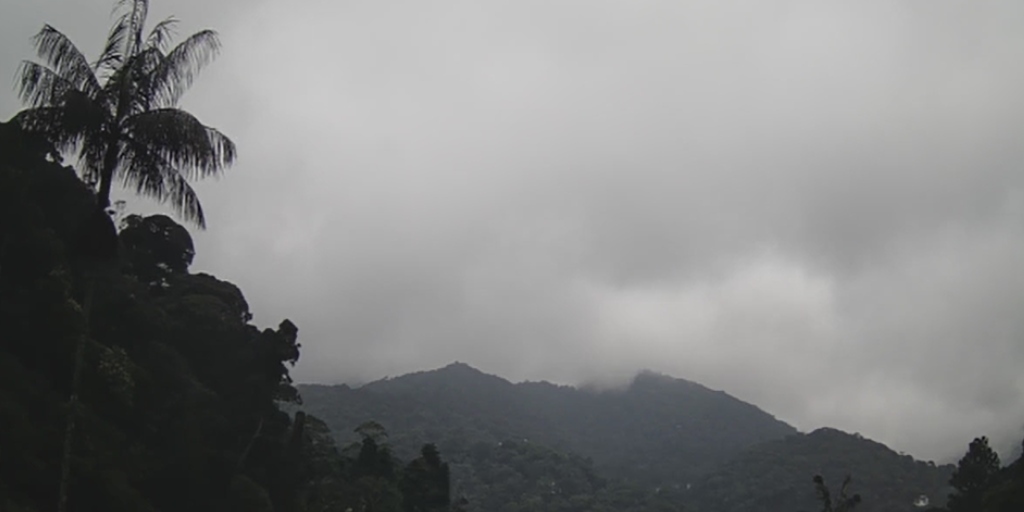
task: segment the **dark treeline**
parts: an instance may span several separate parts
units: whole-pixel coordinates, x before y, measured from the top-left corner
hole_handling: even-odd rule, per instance
[[[924,512],[1018,512],[1024,509],[1024,449],[1015,462],[1005,467],[1001,465],[999,456],[989,445],[987,437],[983,436],[972,440],[967,452],[959,461],[948,482],[952,490],[946,497],[946,507],[929,507]],[[852,479],[848,474],[838,495],[834,496],[819,474],[812,479],[823,512],[847,512],[861,509],[860,504],[865,503],[859,494],[848,494],[847,490]],[[915,507],[922,510],[929,506],[926,502],[916,502]],[[896,511],[903,509],[895,507],[890,509]]]
[[[72,169],[48,159],[45,140],[28,136],[14,124],[0,124],[0,200],[4,206],[0,235],[0,511],[26,512],[55,510],[63,493],[68,511],[195,511],[448,510],[448,468],[431,444],[406,465],[391,455],[379,432],[362,429],[363,441],[341,453],[323,422],[299,411],[290,416],[278,407],[283,403],[298,405],[300,398],[289,377],[289,367],[300,358],[296,326],[285,319],[275,330],[253,327],[245,298],[238,287],[209,275],[188,272],[195,251],[188,230],[164,215],[122,218],[117,235],[117,259],[96,264],[85,237],[96,199]]]
[[[188,269],[196,253],[188,229],[165,215],[117,217],[109,199],[115,184],[170,205],[180,217],[202,229],[206,218],[189,181],[221,172],[234,161],[235,147],[229,138],[177,107],[179,98],[220,47],[215,31],[203,30],[172,46],[173,18],[147,27],[147,0],[124,0],[116,3],[115,21],[100,57],[89,61],[59,29],[46,25],[33,40],[41,62],[24,62],[20,70],[18,93],[28,107],[0,127],[0,480],[0,510],[15,512],[55,511],[432,511],[449,509],[448,466],[430,443],[406,464],[392,456],[381,428],[360,428],[361,441],[341,452],[321,420],[282,405],[302,403],[288,373],[299,358],[298,327],[284,319],[275,330],[255,328],[246,300],[236,285]],[[78,156],[77,170],[63,164],[63,155]]]
[[[966,453],[959,461],[949,483],[955,491],[950,494],[945,508],[933,508],[928,512],[1008,512],[1024,510],[1024,455],[1019,456],[1017,460],[1006,466],[1002,466],[998,455],[989,445],[987,437],[982,436],[973,440],[970,444]]]
[[[758,409],[724,393],[713,391],[688,381],[642,372],[624,389],[600,391],[541,383],[513,383],[457,362],[442,368],[380,380],[360,386],[299,385],[305,409],[319,416],[332,428],[339,444],[358,440],[351,428],[370,417],[396,427],[391,442],[396,453],[411,456],[424,441],[435,441],[450,462],[453,496],[469,498],[468,510],[508,512],[570,512],[632,510],[684,510],[702,512],[812,512],[818,510],[870,512],[910,512],[945,506],[951,494],[985,495],[980,506],[951,506],[951,510],[989,512],[1015,510],[1024,489],[1018,462],[1002,470],[989,456],[971,455],[970,469],[961,470],[955,465],[920,461],[860,435],[826,427],[803,434]],[[972,451],[985,453],[980,441],[972,445]],[[973,478],[964,480],[967,474],[988,475],[980,480]],[[811,478],[821,476],[820,486]]]

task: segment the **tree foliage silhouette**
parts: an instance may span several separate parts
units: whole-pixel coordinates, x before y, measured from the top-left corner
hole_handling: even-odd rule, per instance
[[[847,490],[852,480],[848,475],[844,480],[838,495],[834,499],[824,481],[823,477],[819,475],[815,475],[813,480],[818,498],[822,504],[823,512],[848,512],[852,510],[862,502],[860,495],[856,494],[848,497]]]
[[[220,173],[234,161],[237,152],[232,141],[215,129],[202,124],[196,117],[178,107],[179,100],[201,70],[216,56],[221,44],[213,30],[200,30],[172,48],[170,44],[176,20],[168,17],[145,32],[149,0],[120,0],[115,7],[116,18],[99,58],[91,63],[64,33],[46,24],[32,40],[41,62],[23,61],[19,72],[18,95],[29,106],[14,118],[27,131],[45,134],[59,151],[78,152],[83,179],[98,186],[97,205],[102,211],[110,206],[110,194],[115,179],[139,194],[170,204],[183,219],[205,228],[205,214],[189,181]]]
[[[177,106],[180,99],[201,69],[213,59],[220,47],[216,32],[209,30],[198,31],[174,47],[169,46],[176,20],[170,17],[158,23],[146,34],[149,0],[120,0],[115,6],[115,20],[99,58],[91,63],[64,33],[46,24],[32,40],[41,62],[23,61],[19,72],[18,95],[29,106],[13,119],[26,132],[45,136],[57,152],[77,152],[83,179],[97,188],[94,212],[82,222],[76,250],[86,256],[84,296],[78,302],[85,325],[89,325],[98,263],[111,263],[117,256],[117,234],[107,213],[114,179],[138,193],[169,204],[185,219],[205,229],[205,216],[197,196],[188,181],[219,173],[234,161],[236,152],[233,141]],[[86,327],[76,345],[57,509],[64,511],[68,492],[72,443],[76,425],[84,351],[91,335]]]
[[[972,512],[981,510],[984,494],[1000,470],[1000,460],[996,453],[989,445],[987,437],[983,436],[973,440],[970,444],[968,451],[960,461],[950,480],[950,484],[956,491],[949,496],[947,508],[952,512]]]

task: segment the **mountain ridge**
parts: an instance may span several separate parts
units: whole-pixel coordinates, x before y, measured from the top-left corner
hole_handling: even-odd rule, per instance
[[[755,405],[694,382],[648,371],[639,372],[625,388],[599,390],[532,381],[516,383],[481,371],[465,363],[455,362],[440,368],[381,379],[354,388],[325,385],[299,385],[309,412],[324,419],[344,442],[352,440],[348,432],[363,420],[372,419],[400,431],[429,430],[439,434],[444,422],[473,426],[478,437],[497,442],[506,437],[536,438],[554,449],[587,454],[600,453],[594,459],[598,470],[610,470],[629,479],[662,481],[671,473],[699,474],[757,443],[797,433],[796,429]],[[395,443],[399,451],[412,451],[423,438]],[[435,437],[442,448],[459,444]],[[395,414],[399,405],[410,414]],[[630,443],[622,444],[622,436],[634,438]],[[672,457],[664,458],[665,449],[672,449]],[[343,411],[345,403],[352,414]]]
[[[624,387],[596,389],[535,381],[512,382],[457,361],[443,367],[378,380],[356,387],[332,385],[298,385],[308,412],[326,421],[341,445],[357,440],[351,429],[365,421],[376,420],[394,434],[388,439],[399,457],[411,457],[422,443],[434,442],[451,461],[453,489],[490,510],[506,510],[504,505],[514,493],[534,493],[548,484],[560,489],[587,489],[583,494],[607,503],[622,492],[638,503],[677,503],[699,512],[751,512],[766,504],[806,508],[814,496],[810,477],[821,472],[836,486],[846,470],[854,476],[854,489],[877,502],[864,512],[900,511],[922,494],[934,499],[943,493],[950,467],[930,465],[894,451],[884,444],[826,426],[805,434],[754,404],[688,380],[646,370],[638,372]],[[544,510],[560,510],[557,500],[546,504]]]
[[[646,368],[639,369],[628,379],[617,385],[609,385],[586,381],[575,384],[556,383],[546,379],[535,380],[531,379],[515,380],[482,370],[462,361],[456,360],[445,365],[430,369],[412,371],[396,376],[391,375],[368,381],[308,382],[297,381],[296,385],[310,387],[338,387],[342,386],[357,389],[376,384],[400,379],[430,375],[440,375],[457,372],[499,379],[513,385],[542,384],[563,388],[572,388],[577,390],[600,393],[607,392],[623,391],[633,384],[637,379],[675,381],[697,386],[709,391],[732,395],[724,390],[712,388],[698,382]]]
[[[753,406],[777,420],[786,423],[781,418],[753,403],[737,397],[724,390],[708,387],[698,382],[645,368],[639,370],[625,382],[616,386],[600,385],[590,382],[584,382],[577,384],[562,384],[543,379],[537,380],[527,379],[516,381],[481,370],[467,363],[456,360],[443,366],[426,370],[418,370],[395,376],[387,376],[379,379],[363,382],[341,382],[335,383],[307,382],[297,383],[298,387],[315,388],[345,387],[352,389],[387,389],[387,383],[398,380],[416,379],[455,374],[474,375],[516,386],[533,386],[542,387],[547,386],[560,389],[571,389],[582,392],[599,394],[608,393],[621,393],[627,391],[639,382],[646,384],[658,382],[692,386],[710,393],[717,393]]]
[[[852,476],[850,491],[863,497],[862,512],[896,512],[913,510],[919,501],[925,506],[945,503],[947,495],[954,490],[947,484],[956,465],[934,465],[897,452],[883,443],[830,427],[823,427],[805,434],[798,434],[756,445],[695,482],[686,502],[700,510],[713,509],[719,512],[756,512],[769,507],[773,510],[815,510],[821,507],[810,484],[811,475],[822,475],[831,487],[838,488],[846,476]]]

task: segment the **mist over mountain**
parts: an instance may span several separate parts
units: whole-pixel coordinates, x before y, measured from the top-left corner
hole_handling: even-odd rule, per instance
[[[614,389],[578,388],[542,382],[513,383],[460,362],[442,368],[374,381],[361,386],[300,385],[306,411],[325,420],[342,446],[358,439],[352,429],[367,421],[377,421],[394,434],[389,439],[398,456],[408,456],[425,441],[432,440],[453,460],[453,489],[470,497],[470,503],[506,504],[508,488],[482,484],[493,471],[505,475],[550,474],[551,483],[559,485],[559,475],[585,474],[611,485],[622,485],[638,493],[636,500],[663,499],[698,510],[740,512],[759,510],[769,502],[783,511],[814,504],[811,476],[819,473],[838,484],[847,473],[854,476],[854,489],[874,502],[866,511],[908,510],[919,496],[944,501],[951,468],[915,460],[859,435],[823,428],[805,435],[756,406],[690,381],[646,371],[638,374],[626,387]],[[494,460],[517,461],[515,454],[532,461],[506,467]],[[590,492],[606,492],[599,486]]]
[[[361,422],[372,419],[398,431],[409,432],[410,439],[395,438],[398,449],[412,449],[433,438],[443,450],[462,449],[463,435],[444,436],[443,425],[455,425],[475,431],[481,439],[496,442],[510,436],[522,437],[558,449],[586,454],[593,458],[597,468],[628,479],[645,481],[660,485],[674,485],[719,465],[749,446],[795,433],[795,429],[756,407],[695,383],[648,372],[640,373],[625,389],[600,391],[579,389],[542,382],[511,383],[494,375],[488,375],[460,362],[438,369],[373,382],[358,388],[313,386],[301,386],[307,410],[326,421],[341,437]]]

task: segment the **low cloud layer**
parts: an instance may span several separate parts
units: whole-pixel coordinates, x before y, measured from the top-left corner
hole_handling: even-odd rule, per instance
[[[295,374],[301,381],[360,381],[463,361],[512,379],[620,383],[645,367],[724,389],[806,430],[827,425],[858,432],[925,459],[956,458],[974,435],[989,434],[1007,452],[1024,434],[1024,143],[1024,4],[1017,2],[946,2],[831,5],[809,0],[713,2],[641,1],[225,2],[210,12],[204,2],[155,2],[156,15],[173,12],[186,21],[183,32],[210,25],[220,30],[226,49],[186,98],[185,106],[236,139],[242,158],[226,178],[199,185],[212,228],[198,235],[198,268],[239,283],[263,325],[288,317],[299,324],[304,353]],[[108,21],[106,1],[90,0],[98,9],[65,10],[54,1],[0,0],[16,21],[4,20],[0,73],[14,73],[17,59],[29,56],[27,38],[43,22],[51,22],[98,49]],[[4,113],[16,110],[13,94],[0,97]]]

